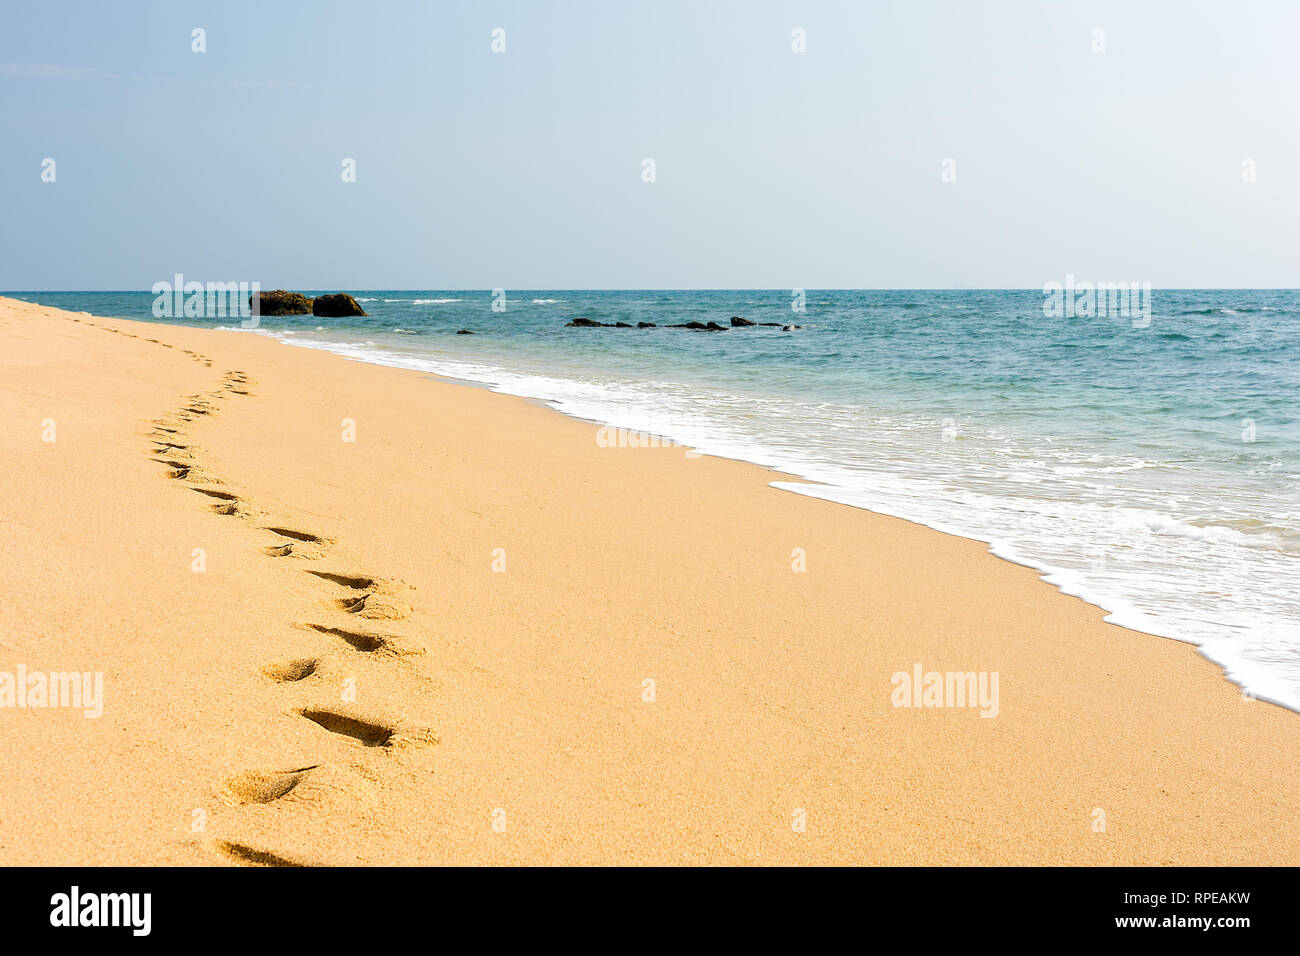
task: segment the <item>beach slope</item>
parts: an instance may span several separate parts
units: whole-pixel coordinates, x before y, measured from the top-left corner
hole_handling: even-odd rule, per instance
[[[52,707],[0,697],[4,758],[0,763],[2,864],[1300,864],[1300,715],[1244,697],[1193,647],[1104,624],[1101,613],[971,542],[902,521],[770,488],[772,471],[668,448],[601,447],[596,428],[525,401],[242,334],[97,318],[0,298],[0,587],[0,673],[100,675],[103,695],[91,706]],[[996,700],[902,707],[898,676],[919,671],[996,676]]]

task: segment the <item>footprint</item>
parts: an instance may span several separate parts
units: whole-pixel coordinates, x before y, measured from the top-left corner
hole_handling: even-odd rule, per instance
[[[233,515],[249,515],[250,511],[245,502],[237,496],[231,493],[208,488],[195,487],[191,485],[190,490],[218,499],[218,503],[213,505],[211,510],[217,514],[226,516]]]
[[[205,488],[190,488],[195,492],[225,501],[236,502],[240,500],[235,494],[218,490]]]
[[[328,539],[309,533],[281,527],[268,527],[267,530],[279,535],[303,542],[325,543]]]
[[[319,764],[287,771],[271,771],[249,770],[228,778],[221,787],[224,798],[235,804],[270,803],[285,797],[298,787]]]
[[[193,453],[192,446],[163,440],[154,439],[153,443],[159,447],[150,451],[151,454],[156,454],[167,455],[176,458],[193,458]]]
[[[292,556],[310,560],[314,560],[320,557],[335,543],[334,539],[292,529],[279,527],[269,527],[264,529],[290,540],[282,544],[263,547],[264,552],[273,557],[283,557]]]
[[[331,732],[352,738],[367,746],[376,747],[386,747],[390,746],[396,734],[396,728],[388,723],[354,714],[340,709],[307,707],[296,711],[302,716]]]
[[[257,849],[243,844],[222,840],[216,842],[216,848],[225,855],[239,862],[251,865],[278,867],[301,867],[306,865],[268,851]]]
[[[410,585],[400,582],[357,575],[345,575],[320,571],[309,570],[308,573],[361,593],[352,597],[339,599],[335,602],[336,606],[348,613],[372,620],[402,620],[414,613],[412,607],[398,596],[402,589],[413,589]]]
[[[166,465],[171,469],[168,474],[169,478],[186,480],[202,484],[222,484],[221,480],[193,462],[189,462],[171,459],[162,459],[156,458],[152,461]]]
[[[348,613],[372,620],[403,620],[413,613],[410,605],[389,595],[369,593],[354,599],[340,599],[337,603],[340,608]]]
[[[395,638],[375,633],[341,628],[311,623],[307,623],[302,626],[319,633],[338,637],[360,652],[371,653],[380,651],[398,656],[405,656],[423,654],[425,649],[405,645]]]
[[[280,661],[262,667],[262,673],[272,680],[281,683],[301,681],[315,673],[319,665],[319,660],[315,658],[298,658]]]
[[[361,590],[373,588],[378,584],[378,580],[367,576],[355,575],[346,575],[309,569],[307,573],[349,588]]]

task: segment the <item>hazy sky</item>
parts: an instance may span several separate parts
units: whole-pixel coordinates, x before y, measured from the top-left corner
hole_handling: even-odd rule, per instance
[[[264,288],[1040,287],[1049,280],[1149,281],[1158,286],[1300,287],[1300,1],[945,2],[634,0],[491,2],[3,2],[0,28],[0,289],[144,289],[179,272],[196,281],[260,281]],[[192,29],[206,30],[206,53],[192,52]],[[356,182],[341,181],[343,159],[356,160]],[[806,53],[791,50],[794,29],[806,30]],[[655,160],[656,182],[642,181],[643,159]],[[506,52],[491,51],[496,27],[505,29]],[[55,182],[42,182],[44,159],[55,159]],[[947,158],[955,160],[956,182],[941,181]],[[1254,160],[1257,182],[1243,182],[1245,160]]]

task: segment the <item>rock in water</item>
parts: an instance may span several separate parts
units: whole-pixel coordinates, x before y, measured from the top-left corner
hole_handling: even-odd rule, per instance
[[[313,315],[328,317],[367,316],[365,312],[351,295],[342,293],[318,296],[313,302],[311,310]]]
[[[741,317],[733,316],[730,320],[731,327],[747,327],[756,325],[756,323]]]
[[[456,332],[456,334],[461,335],[469,335],[476,334],[472,331],[467,329],[461,329]]]
[[[299,315],[312,313],[313,302],[304,295],[283,290],[276,290],[268,292],[258,292],[250,296],[249,303],[254,314],[266,316],[271,315]]]
[[[574,318],[571,322],[567,323],[566,327],[578,327],[582,328],[603,327],[603,323],[587,318]]]
[[[655,328],[656,324],[652,322],[641,321],[637,323],[637,328]]]

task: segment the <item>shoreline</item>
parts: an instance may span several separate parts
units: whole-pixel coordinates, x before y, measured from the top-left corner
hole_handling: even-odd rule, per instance
[[[1225,681],[1256,699],[1300,714],[1300,703],[1288,700],[1287,690],[1279,679],[1258,670],[1248,676],[1242,673],[1243,661],[1221,650],[1218,655],[1211,651],[1213,642],[1200,640],[1138,608],[1130,599],[1104,593],[1082,579],[1079,572],[1031,556],[1015,546],[989,536],[987,530],[966,530],[936,519],[874,501],[864,504],[851,501],[847,489],[774,462],[764,461],[757,451],[730,454],[715,450],[698,451],[699,455],[748,464],[772,473],[771,488],[870,513],[899,519],[947,535],[982,543],[992,556],[1035,572],[1039,578],[1060,592],[1105,612],[1105,622],[1151,637],[1175,641],[1197,648],[1197,653],[1217,667]],[[498,381],[458,378],[451,374],[417,367],[412,361],[438,362],[439,358],[384,361],[364,358],[335,344],[302,341],[280,332],[222,327],[221,331],[250,331],[288,346],[322,351],[350,361],[410,371],[446,383],[477,388],[525,400],[570,419],[595,426],[622,429],[617,423],[559,407],[558,401],[501,386]],[[675,447],[696,447],[673,439]],[[442,353],[442,360],[454,360],[453,353]],[[832,494],[818,494],[816,488],[828,489]],[[1226,650],[1236,650],[1229,642]]]
[[[1103,623],[1103,612],[967,538],[815,496],[782,494],[783,472],[709,455],[683,462],[680,449],[598,449],[589,424],[537,402],[306,347],[182,326],[88,317],[0,298],[0,333],[11,341],[14,385],[0,391],[16,422],[53,418],[66,439],[33,448],[32,428],[11,429],[17,531],[4,552],[11,593],[29,594],[0,643],[35,668],[45,652],[32,635],[54,631],[106,673],[103,733],[139,777],[86,805],[74,782],[108,773],[76,722],[25,716],[14,747],[34,760],[56,735],[74,765],[53,792],[65,833],[123,834],[88,857],[55,837],[45,858],[22,858],[35,833],[30,811],[0,824],[8,862],[288,862],[1208,863],[1300,861],[1285,824],[1300,807],[1296,776],[1285,757],[1300,740],[1294,713],[1243,698],[1195,645]],[[968,707],[894,707],[891,676],[922,670],[1000,675],[1001,703],[993,720]],[[98,477],[109,481],[124,511],[74,499]],[[142,453],[157,428],[182,437],[166,465]],[[152,666],[184,693],[153,701],[145,687]],[[296,681],[268,678],[265,667],[311,660],[316,666]],[[19,803],[42,798],[11,766],[3,775]],[[163,811],[134,805],[141,788],[162,795]],[[203,575],[189,569],[198,540],[211,560]],[[357,701],[331,702],[351,678]],[[340,423],[353,420],[357,441],[340,440]],[[205,830],[191,830],[193,810],[204,809]],[[32,505],[61,486],[69,498]],[[171,658],[139,661],[166,644]],[[131,631],[104,631],[104,614]],[[177,726],[195,738],[176,748]],[[64,560],[41,557],[45,540]]]

